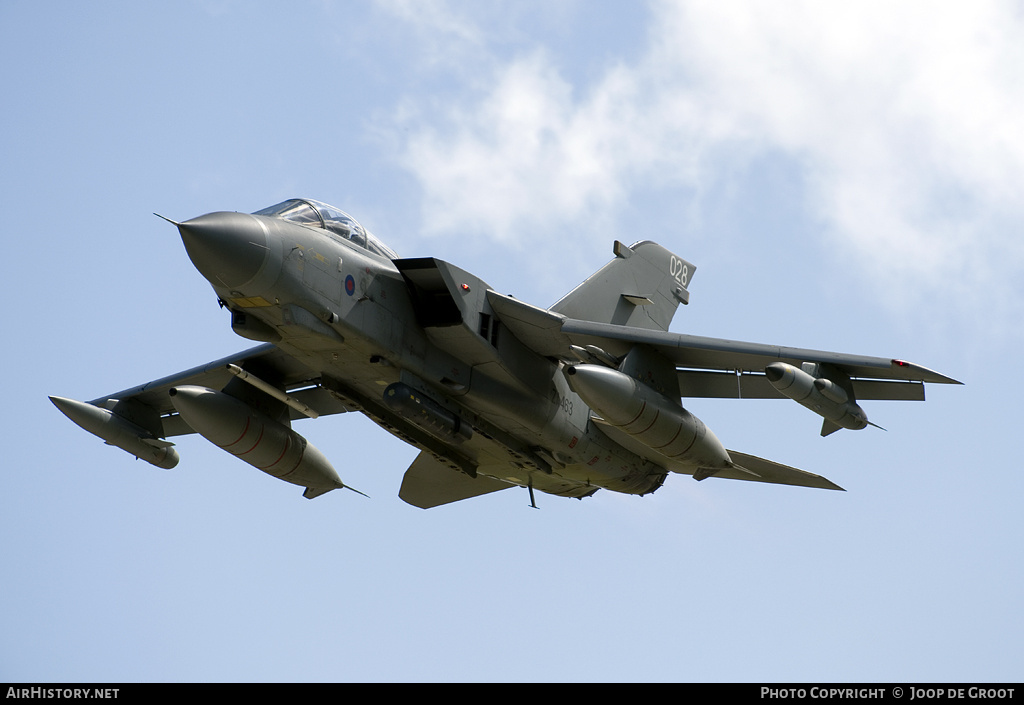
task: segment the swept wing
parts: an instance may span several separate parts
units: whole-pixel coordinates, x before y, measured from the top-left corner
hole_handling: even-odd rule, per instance
[[[570,346],[593,345],[614,356],[626,355],[636,344],[649,347],[677,366],[682,396],[730,398],[784,398],[767,381],[763,372],[770,363],[783,362],[796,366],[804,362],[826,363],[840,369],[853,379],[858,399],[924,399],[923,383],[961,384],[956,380],[913,363],[891,358],[874,357],[699,336],[574,319],[492,292],[488,292],[488,300],[503,322],[520,340],[540,354],[561,359],[571,359]]]
[[[345,405],[317,384],[319,376],[292,357],[271,344],[264,344],[131,388],[93,400],[89,403],[94,406],[110,410],[159,437],[168,437],[190,434],[196,432],[180,417],[168,392],[174,387],[196,386],[218,389],[224,388],[234,377],[228,366],[233,365],[257,374],[261,379],[269,379],[296,399],[316,410],[319,415],[342,413],[348,410]],[[305,418],[297,409],[289,409],[290,420]]]

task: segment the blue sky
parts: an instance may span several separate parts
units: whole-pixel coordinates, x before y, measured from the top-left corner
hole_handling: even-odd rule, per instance
[[[0,263],[8,317],[2,356],[8,378],[0,485],[0,681],[419,680],[1020,681],[1022,618],[1020,382],[1024,204],[1024,17],[1012,3],[731,3],[505,2],[86,3],[6,1],[0,5],[0,67],[6,97],[0,108],[0,184],[7,255]],[[313,501],[192,436],[179,440],[180,466],[159,471],[81,432],[48,403],[47,394],[90,399],[246,348],[166,221],[218,210],[253,211],[292,196],[313,197],[344,208],[402,255],[444,258],[528,302],[548,306],[611,257],[612,241],[654,239],[697,265],[690,305],[677,313],[673,331],[913,360],[964,381],[966,387],[929,387],[927,403],[867,403],[875,428],[818,438],[819,419],[790,401],[694,401],[688,405],[729,447],[822,474],[849,490],[837,493],[673,476],[657,494],[639,499],[602,492],[583,502],[540,496],[538,512],[517,489],[423,513],[396,498],[402,474],[416,453],[361,417],[329,417],[297,426],[368,499],[339,491]]]

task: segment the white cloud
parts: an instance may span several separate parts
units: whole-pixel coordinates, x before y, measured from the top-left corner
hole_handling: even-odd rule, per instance
[[[1019,219],[1024,213],[1021,191],[1014,186],[1024,175],[1024,142],[1017,126],[1024,115],[1024,26],[1009,6],[976,4],[859,3],[855,5],[812,3],[785,5],[791,12],[778,12],[778,4],[752,4],[739,14],[733,5],[661,5],[659,9],[662,42],[657,51],[660,61],[684,67],[699,66],[687,91],[687,99],[705,103],[728,115],[739,131],[794,154],[805,163],[815,192],[811,199],[839,242],[844,242],[863,257],[874,259],[880,276],[909,272],[923,277],[948,276],[951,267],[975,251],[1010,248],[1008,255],[1020,262],[1021,239],[984,229],[994,209]]]
[[[612,220],[639,184],[693,188],[722,177],[713,156],[723,148],[752,159],[771,150],[803,165],[807,214],[823,224],[824,247],[854,258],[879,281],[903,281],[909,289],[959,286],[966,293],[983,290],[1004,301],[1020,298],[1015,276],[1024,262],[1024,238],[1005,228],[1024,222],[1024,132],[1024,23],[1014,5],[1003,3],[745,3],[661,2],[653,4],[647,53],[632,63],[621,63],[584,90],[562,79],[552,48],[529,47],[503,62],[479,45],[476,68],[492,81],[485,91],[431,105],[429,119],[421,109],[403,149],[402,160],[424,187],[427,219],[433,231],[471,230],[505,241],[529,231],[548,238],[552,229],[587,219]],[[435,28],[447,26],[434,14],[428,22]]]
[[[453,11],[445,0],[377,0],[376,5],[382,10],[415,29],[418,33],[421,51],[431,64],[450,64],[462,61],[468,53],[481,51],[486,38],[480,27],[468,17]]]

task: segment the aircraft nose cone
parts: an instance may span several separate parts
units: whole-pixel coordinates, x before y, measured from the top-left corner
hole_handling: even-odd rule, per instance
[[[247,214],[228,212],[215,212],[186,221],[177,225],[181,237],[190,259],[203,276],[216,286],[234,289],[242,286],[256,277],[266,262],[269,251],[266,233],[255,218]]]

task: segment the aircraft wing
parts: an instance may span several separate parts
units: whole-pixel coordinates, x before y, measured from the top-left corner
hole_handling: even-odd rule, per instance
[[[174,387],[194,385],[220,390],[235,376],[228,370],[228,365],[238,366],[268,381],[273,380],[285,389],[290,396],[314,409],[320,416],[347,411],[346,407],[323,388],[315,385],[320,376],[272,344],[264,344],[154,381],[93,400],[89,404],[112,410],[116,407],[118,414],[160,437],[168,437],[194,433],[193,429],[181,419],[172,403],[169,390]],[[305,418],[298,410],[289,409],[291,419]]]
[[[772,362],[784,362],[798,367],[803,362],[828,363],[844,371],[852,378],[857,399],[924,400],[923,383],[960,384],[957,380],[912,363],[897,359],[865,356],[729,340],[572,319],[490,291],[488,300],[504,325],[525,344],[539,354],[571,360],[570,346],[594,345],[614,356],[625,355],[635,344],[647,345],[677,365],[682,395],[688,397],[746,398],[783,398],[768,382],[762,371]]]

